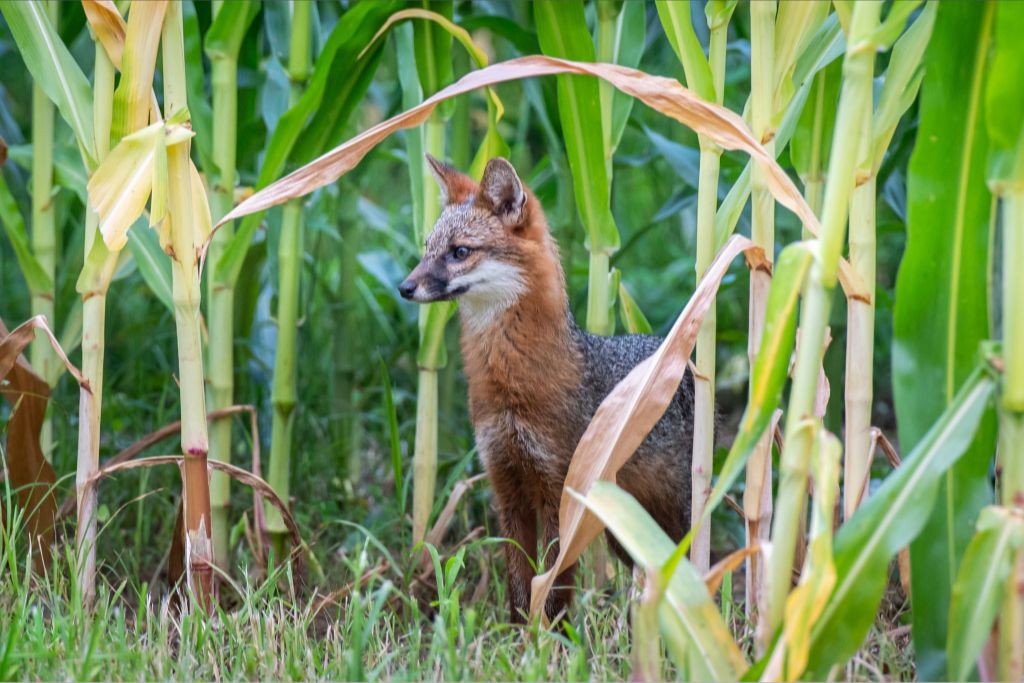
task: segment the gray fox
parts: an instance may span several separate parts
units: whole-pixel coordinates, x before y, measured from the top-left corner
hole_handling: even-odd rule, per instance
[[[441,188],[443,210],[426,242],[424,257],[399,287],[402,297],[421,303],[458,299],[461,322],[461,345],[468,385],[470,410],[478,450],[492,484],[502,534],[517,543],[506,543],[509,600],[512,621],[523,622],[529,606],[530,585],[540,540],[549,562],[557,552],[558,510],[567,469],[578,442],[602,400],[635,366],[656,351],[662,339],[646,335],[602,337],[580,330],[571,314],[557,246],[536,196],[524,186],[511,164],[503,158],[490,159],[480,183],[427,155],[428,162]],[[693,379],[688,373],[668,410],[617,476],[617,483],[634,496],[677,543],[689,528],[693,408]],[[552,623],[571,601],[574,581],[573,566],[561,573],[544,609]],[[628,564],[629,558],[609,534],[612,550]]]

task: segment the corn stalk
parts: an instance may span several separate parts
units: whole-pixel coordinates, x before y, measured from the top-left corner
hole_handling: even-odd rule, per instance
[[[770,638],[781,625],[786,598],[790,590],[795,547],[806,499],[809,462],[815,430],[808,427],[817,424],[814,409],[832,294],[836,284],[864,119],[863,113],[872,96],[872,75],[875,50],[874,38],[879,22],[880,4],[860,3],[854,6],[843,72],[844,77],[826,185],[818,250],[805,291],[800,321],[801,334],[785,428],[785,444],[780,464],[779,505],[772,529],[773,549],[768,565],[763,630]]]
[[[218,174],[211,190],[211,207],[214,220],[219,220],[233,205],[236,180],[237,124],[237,85],[238,51],[249,22],[240,19],[238,9],[250,20],[255,13],[248,10],[248,3],[234,3],[236,7],[227,7],[223,0],[216,0],[213,5],[214,22],[231,20],[234,25],[229,44],[212,49],[208,41],[207,50],[211,60],[213,124],[212,155]],[[219,282],[217,269],[224,251],[234,234],[234,224],[222,225],[210,242],[207,257],[207,286],[209,341],[208,367],[210,411],[215,411],[233,405],[234,337],[234,282]],[[224,570],[228,565],[229,539],[230,477],[223,472],[211,472],[211,505],[215,562]],[[232,452],[232,420],[218,420],[210,425],[210,458],[230,464]]]
[[[658,3],[658,10],[671,42],[682,64],[687,84],[708,100],[723,104],[724,94],[725,53],[728,36],[728,24],[736,3],[717,1],[708,5],[707,14],[710,31],[709,55],[705,59],[690,22],[688,4]],[[716,308],[713,301],[701,325],[696,344],[695,410],[691,480],[691,520],[701,520],[710,493],[715,434]],[[703,135],[699,135],[700,157],[697,205],[697,242],[696,271],[697,283],[703,278],[717,251],[714,230],[721,152],[721,148]],[[702,523],[694,536],[690,557],[698,571],[706,572],[710,565],[710,523]]]
[[[752,131],[756,139],[774,156],[774,131],[772,125],[775,76],[775,26],[776,2],[751,3],[751,89],[750,108]],[[771,283],[770,265],[774,260],[775,227],[773,198],[768,189],[763,169],[755,167],[752,173],[752,196],[751,230],[752,242],[763,249],[769,269],[752,269],[750,275],[748,334],[748,351],[749,367],[754,368],[764,331],[768,291]],[[746,521],[747,546],[767,542],[772,510],[772,434],[767,430],[758,441],[747,463],[743,505]],[[753,554],[747,559],[746,586],[746,609],[749,618],[756,620],[761,610],[764,575],[760,554]],[[758,645],[764,649],[765,637],[762,629]]]
[[[198,250],[203,245],[196,239],[206,237],[197,232],[194,210],[194,203],[205,203],[206,196],[193,194],[189,140],[167,146],[167,196],[170,227],[173,302],[177,335],[181,405],[181,445],[185,457],[183,465],[183,499],[188,580],[201,609],[210,610],[212,603],[213,546],[208,467],[208,437],[200,323],[201,286],[199,276]],[[164,99],[165,119],[187,110],[186,79],[181,1],[177,0],[169,5],[162,32]]]
[[[856,510],[865,492],[870,474],[871,429],[871,411],[873,391],[873,381],[875,270],[875,217],[876,185],[875,175],[871,172],[870,141],[872,130],[872,104],[869,99],[865,105],[858,177],[852,195],[849,216],[849,254],[851,264],[863,283],[863,297],[849,298],[847,302],[847,333],[845,387],[845,427],[844,490],[843,505],[844,519],[849,519]]]
[[[37,82],[32,89],[32,195],[31,199],[32,219],[32,250],[38,263],[50,279],[49,291],[32,291],[31,310],[33,316],[42,315],[53,325],[55,308],[55,283],[57,252],[57,232],[55,223],[53,173],[54,122],[55,118],[54,105]],[[59,375],[59,361],[47,340],[41,335],[31,343],[30,352],[31,366],[53,387]],[[40,447],[45,457],[52,461],[53,437],[49,409],[43,422],[40,435]],[[47,16],[55,27],[59,16],[59,2],[48,0],[42,4]]]
[[[412,541],[414,545],[424,540],[433,507],[437,475],[438,439],[438,395],[439,373],[448,363],[445,341],[445,327],[456,307],[450,301],[426,305],[419,309],[419,335],[416,427],[413,460],[413,518]],[[420,213],[415,219],[417,246],[423,250],[428,235],[440,214],[440,194],[434,186],[424,152],[438,159],[446,158],[445,112],[443,108],[431,116],[415,134],[419,141],[409,149],[417,148],[415,156],[410,152],[410,177],[414,177],[414,192],[418,189],[420,196],[416,205]],[[412,43],[405,42],[399,49],[406,51],[403,60],[413,56],[417,74],[415,85],[408,80],[403,87],[406,97],[429,97],[452,79],[451,36],[439,26],[431,22],[415,22]],[[430,7],[449,19],[452,13],[452,3],[441,3]]]
[[[996,56],[991,68],[986,103],[990,110],[987,114],[988,130],[992,144],[989,157],[994,161],[995,179],[990,185],[1002,204],[1002,311],[1004,372],[1000,408],[1000,428],[998,458],[1001,474],[1001,504],[1020,518],[1024,511],[1024,274],[1020,265],[1024,251],[1024,103],[1020,95],[1018,76],[1024,52],[1020,42],[1020,33],[1024,28],[1024,10],[1016,6],[998,6],[996,26]],[[1006,582],[999,616],[998,665],[997,675],[1000,680],[1024,680],[1024,544],[1017,547]]]
[[[1008,509],[1024,510],[1024,277],[1021,273],[1020,261],[1024,246],[1024,148],[1020,152],[1016,184],[1002,197],[1003,243],[1003,343],[1005,368],[1001,402],[999,460],[1001,467],[1001,502]],[[999,665],[998,676],[1000,680],[1021,680],[1024,676],[1024,548],[1018,548],[1005,588],[1005,593],[999,619]]]
[[[268,481],[280,498],[287,503],[290,495],[290,481],[289,472],[297,398],[296,353],[299,300],[299,283],[303,250],[303,233],[301,201],[294,201],[284,206],[278,251],[279,279],[276,319],[278,328],[271,401],[273,410],[270,460]],[[312,3],[293,2],[289,60],[287,70],[291,84],[290,105],[294,106],[302,96],[303,87],[310,74],[311,62]],[[267,503],[265,507],[267,528],[279,560],[283,559],[288,533],[283,518],[277,509]]]
[[[79,592],[86,605],[92,604],[95,588],[95,557],[97,496],[95,487],[86,487],[86,483],[99,468],[99,447],[103,394],[106,297],[110,279],[101,276],[87,283],[80,279],[77,288],[82,297],[83,321],[81,369],[91,388],[91,392],[81,392],[76,474],[77,512],[76,540]],[[97,161],[104,159],[109,151],[114,85],[114,67],[102,45],[96,42],[93,94],[93,113],[95,148]],[[86,263],[94,251],[101,253],[107,251],[98,233],[98,215],[91,206],[86,208],[84,255]],[[103,259],[111,270],[115,260],[109,252]]]

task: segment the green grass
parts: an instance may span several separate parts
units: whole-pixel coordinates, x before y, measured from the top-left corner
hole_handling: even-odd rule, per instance
[[[67,548],[57,554],[47,576],[29,576],[27,547],[18,531],[19,512],[11,507],[11,490],[3,488],[3,507],[14,534],[0,537],[0,559],[6,579],[0,584],[0,614],[5,615],[0,635],[0,680],[624,680],[630,678],[629,604],[636,594],[630,571],[616,562],[614,575],[597,590],[593,557],[584,557],[578,595],[565,630],[546,631],[507,623],[501,540],[485,535],[451,552],[470,513],[461,509],[434,568],[415,565],[421,555],[407,550],[400,535],[383,539],[356,525],[332,523],[334,534],[346,534],[342,545],[315,544],[319,561],[328,575],[320,579],[310,572],[296,590],[291,567],[272,568],[270,580],[254,565],[243,540],[235,546],[247,570],[221,583],[220,604],[213,615],[182,612],[164,583],[160,565],[133,572],[135,547],[101,554],[100,586],[93,611],[84,610],[73,585],[73,553]],[[906,635],[886,635],[893,627],[880,624],[842,674],[848,680],[912,680],[914,666]],[[130,524],[134,502],[107,518],[100,535],[100,546],[109,551],[111,534]],[[729,603],[733,629],[748,650],[754,641],[740,602]],[[163,551],[156,535],[143,545],[143,557],[158,557]],[[323,600],[332,586],[342,591],[333,602]],[[662,673],[667,680],[676,674],[665,659]],[[466,496],[467,508],[478,508],[479,496]]]

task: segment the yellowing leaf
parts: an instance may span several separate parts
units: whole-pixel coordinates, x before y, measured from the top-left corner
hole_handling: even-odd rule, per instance
[[[202,178],[194,163],[190,161],[190,174],[192,201],[192,225],[195,245],[199,250],[205,245],[212,231],[212,219],[207,191]]]
[[[179,143],[194,135],[186,126],[177,125],[165,127],[164,123],[156,123],[122,139],[96,171],[88,184],[89,202],[100,217],[99,227],[105,244],[112,251],[118,251],[125,246],[127,230],[143,212],[153,187],[157,151],[165,146]]]
[[[119,70],[121,69],[127,25],[117,8],[111,0],[82,0],[82,5],[87,19],[96,37],[100,42],[114,66]]]
[[[835,436],[820,428],[812,459],[812,469],[814,477],[814,499],[810,546],[799,584],[787,598],[781,646],[776,651],[773,663],[777,665],[781,656],[785,658],[785,680],[797,680],[805,670],[808,661],[811,629],[821,614],[836,582],[836,569],[832,558],[833,514],[838,488],[838,466],[841,448]],[[805,428],[818,429],[816,421],[808,421]]]

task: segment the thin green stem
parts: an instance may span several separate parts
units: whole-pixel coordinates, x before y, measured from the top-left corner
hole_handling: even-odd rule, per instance
[[[278,270],[279,274],[277,320],[278,333],[273,378],[272,398],[273,416],[269,473],[268,482],[285,502],[289,500],[289,470],[297,395],[296,357],[299,302],[299,285],[303,247],[303,225],[300,199],[284,206],[278,254]],[[290,101],[294,105],[300,98],[311,69],[312,3],[293,3],[288,73],[291,82]],[[287,530],[280,514],[274,506],[266,505],[266,524],[279,559],[283,558],[287,535]]]
[[[768,632],[774,634],[781,623],[786,599],[790,590],[795,546],[801,513],[806,504],[807,478],[815,421],[813,410],[832,298],[838,275],[838,265],[845,237],[846,223],[863,125],[865,103],[871,101],[873,62],[876,47],[869,39],[878,25],[881,4],[872,2],[855,4],[853,11],[852,27],[843,69],[844,77],[825,191],[822,226],[816,256],[805,291],[800,320],[801,337],[797,353],[795,372],[786,419],[785,442],[780,468],[779,503],[772,532],[773,548],[768,567],[765,619]]]
[[[215,233],[208,250],[206,279],[208,303],[209,351],[208,369],[210,410],[218,410],[233,404],[234,336],[234,283],[218,283],[217,265],[234,232],[233,222],[224,225]],[[234,203],[234,189],[236,180],[237,120],[237,55],[219,54],[212,61],[212,89],[213,129],[216,133],[212,141],[212,154],[219,173],[212,188],[211,205],[213,219],[217,220],[228,212]],[[224,472],[212,472],[211,477],[211,504],[214,527],[214,551],[216,564],[223,569],[227,568],[230,521],[230,479]],[[230,463],[232,454],[232,419],[216,420],[210,427],[210,459]],[[214,17],[221,11],[224,2],[214,2]]]
[[[616,18],[621,9],[614,0],[597,0],[596,4],[597,12],[597,35],[596,56],[597,62],[610,63],[615,63]],[[606,171],[610,183],[612,176],[612,159],[613,155],[612,142],[612,111],[614,88],[609,82],[603,80],[599,81],[599,92],[602,117],[602,135],[604,144]]]
[[[418,377],[416,430],[413,461],[413,545],[421,542],[425,536],[433,506],[437,474],[438,434],[438,371],[446,365],[447,357],[444,341],[444,332],[451,308],[450,303],[435,303],[420,307],[420,337],[418,359],[419,372]],[[429,234],[440,213],[439,194],[431,184],[424,160],[423,212],[422,227]],[[443,121],[435,114],[425,125],[425,150],[436,158],[444,158],[445,144],[445,130]]]
[[[51,286],[48,291],[34,291],[31,300],[32,316],[43,315],[54,326],[55,292],[54,284],[56,275],[57,241],[53,197],[53,157],[55,108],[52,102],[40,86],[34,83],[32,91],[32,190],[31,205],[32,213],[31,234],[32,250],[39,264],[50,278]],[[30,346],[30,358],[32,367],[52,386],[59,377],[59,364],[53,349],[43,335],[38,335]],[[41,427],[40,446],[45,457],[52,460],[53,439],[51,419],[48,412]],[[59,4],[53,0],[47,0],[44,4],[45,10],[51,21],[56,25],[59,13]]]
[[[701,519],[711,487],[714,450],[715,424],[715,397],[717,312],[716,305],[713,301],[698,332],[696,347],[695,407],[693,449],[691,470],[691,519]],[[715,256],[714,222],[716,212],[721,148],[701,136],[697,213],[697,238],[696,277],[699,283]],[[728,18],[710,27],[709,60],[717,103],[721,104],[724,97],[725,56],[728,33]],[[694,535],[690,556],[698,571],[705,573],[710,566],[710,523],[704,523]]]
[[[1024,252],[1024,189],[1008,192],[1003,200],[1003,224],[1004,228],[1003,263],[1004,385],[1002,403],[1004,410],[1020,413],[1024,412],[1024,274],[1020,265],[1021,256]],[[1024,480],[1018,480],[1020,484],[1024,484]],[[1018,183],[1024,183],[1022,178]]]
[[[586,321],[587,329],[594,334],[607,335],[613,333],[612,322],[609,310],[610,292],[610,258],[608,253],[598,250],[592,246],[589,255],[587,316]]]
[[[77,449],[76,480],[77,508],[76,542],[78,594],[86,606],[91,606],[95,595],[95,546],[97,534],[97,496],[95,487],[85,486],[99,467],[99,450],[103,392],[106,285],[79,290],[83,300],[83,328],[81,345],[82,361],[81,369],[90,386],[90,392],[80,392],[79,431]],[[93,91],[94,135],[98,163],[108,155],[114,90],[114,67],[101,44],[97,41],[95,48],[94,84]],[[84,259],[88,256],[98,238],[98,214],[87,206],[84,239]]]
[[[1000,433],[1001,502],[1006,507],[1024,511],[1024,275],[1020,266],[1020,257],[1024,250],[1024,192],[1018,185],[1003,197],[1003,354],[1004,368]],[[1024,550],[1018,548],[1007,584],[999,622],[999,680],[1024,680]]]

